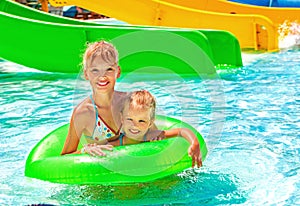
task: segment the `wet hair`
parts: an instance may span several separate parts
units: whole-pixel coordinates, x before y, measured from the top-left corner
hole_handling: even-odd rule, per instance
[[[139,90],[141,91],[136,91],[129,93],[125,99],[123,107],[121,111],[122,113],[123,111],[125,106],[129,104],[129,108],[138,109],[149,109],[151,110],[150,117],[151,120],[154,120],[155,117],[156,101],[154,97],[151,93],[146,90]]]
[[[103,40],[101,40],[101,41],[88,44],[88,46],[84,54],[83,59],[83,66],[84,70],[93,62],[95,58],[99,57],[101,58],[107,63],[112,64],[110,65],[118,64],[118,52],[116,48],[110,43]]]

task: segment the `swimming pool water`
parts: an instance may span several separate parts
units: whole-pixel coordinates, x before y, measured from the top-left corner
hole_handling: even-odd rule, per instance
[[[296,48],[275,53],[260,54],[244,56],[245,66],[231,71],[219,71],[220,78],[212,79],[186,78],[132,83],[128,81],[119,82],[117,88],[121,90],[148,89],[156,96],[158,104],[158,112],[186,121],[199,130],[208,144],[209,154],[202,168],[194,170],[190,169],[174,176],[148,183],[124,186],[76,185],[55,184],[24,177],[24,166],[28,154],[35,144],[47,133],[61,125],[68,122],[74,105],[88,93],[89,89],[86,82],[71,74],[57,74],[41,72],[5,61],[0,61],[0,136],[0,205],[20,205],[44,203],[58,205],[227,205],[231,204],[252,205],[300,205],[300,96],[300,50]]]

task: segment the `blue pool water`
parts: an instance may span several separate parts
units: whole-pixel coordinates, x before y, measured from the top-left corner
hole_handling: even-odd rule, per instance
[[[20,205],[44,203],[58,205],[227,205],[231,204],[252,205],[300,205],[300,199],[300,80],[300,50],[296,48],[275,53],[244,55],[244,67],[228,71],[219,71],[219,78],[211,79],[190,78],[173,80],[138,82],[134,84],[124,80],[118,83],[118,90],[149,89],[156,96],[158,103],[158,112],[185,120],[199,130],[208,144],[209,154],[202,168],[194,170],[190,169],[177,175],[150,183],[124,186],[76,185],[55,184],[25,177],[24,168],[26,157],[35,144],[46,134],[59,126],[68,122],[74,105],[89,92],[88,84],[76,75],[68,74],[57,74],[41,72],[5,61],[0,61],[0,136],[0,205]]]

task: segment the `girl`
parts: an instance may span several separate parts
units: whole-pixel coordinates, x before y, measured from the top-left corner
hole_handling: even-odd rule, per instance
[[[78,105],[74,108],[70,122],[70,125],[67,137],[61,154],[81,153],[81,151],[77,149],[80,139],[83,134],[87,141],[88,142],[96,142],[99,144],[90,144],[89,149],[89,153],[96,155],[104,155],[103,150],[112,150],[112,145],[102,145],[101,142],[108,138],[119,134],[120,126],[121,124],[119,116],[122,100],[127,93],[116,91],[114,89],[116,81],[120,76],[120,68],[118,64],[118,52],[112,44],[104,41],[100,41],[89,45],[85,52],[83,62],[85,79],[89,81],[92,89],[92,94],[86,98]]]

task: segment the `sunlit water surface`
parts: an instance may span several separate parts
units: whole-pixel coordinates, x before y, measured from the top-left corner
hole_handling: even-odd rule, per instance
[[[59,205],[215,205],[233,204],[254,205],[300,205],[300,102],[300,50],[296,49],[269,54],[244,55],[244,67],[228,71],[219,71],[219,78],[212,79],[190,78],[179,78],[155,81],[155,74],[152,81],[139,82],[136,78],[134,84],[125,78],[117,83],[117,90],[127,91],[143,88],[151,91],[156,97],[158,104],[158,113],[182,119],[197,128],[207,142],[209,154],[202,168],[193,170],[189,169],[177,175],[149,183],[125,186],[73,185],[55,184],[25,177],[24,172],[25,163],[28,153],[43,136],[59,126],[68,122],[74,105],[90,92],[87,82],[76,75],[47,73],[34,70],[5,61],[0,61],[0,136],[0,205],[52,204]]]

